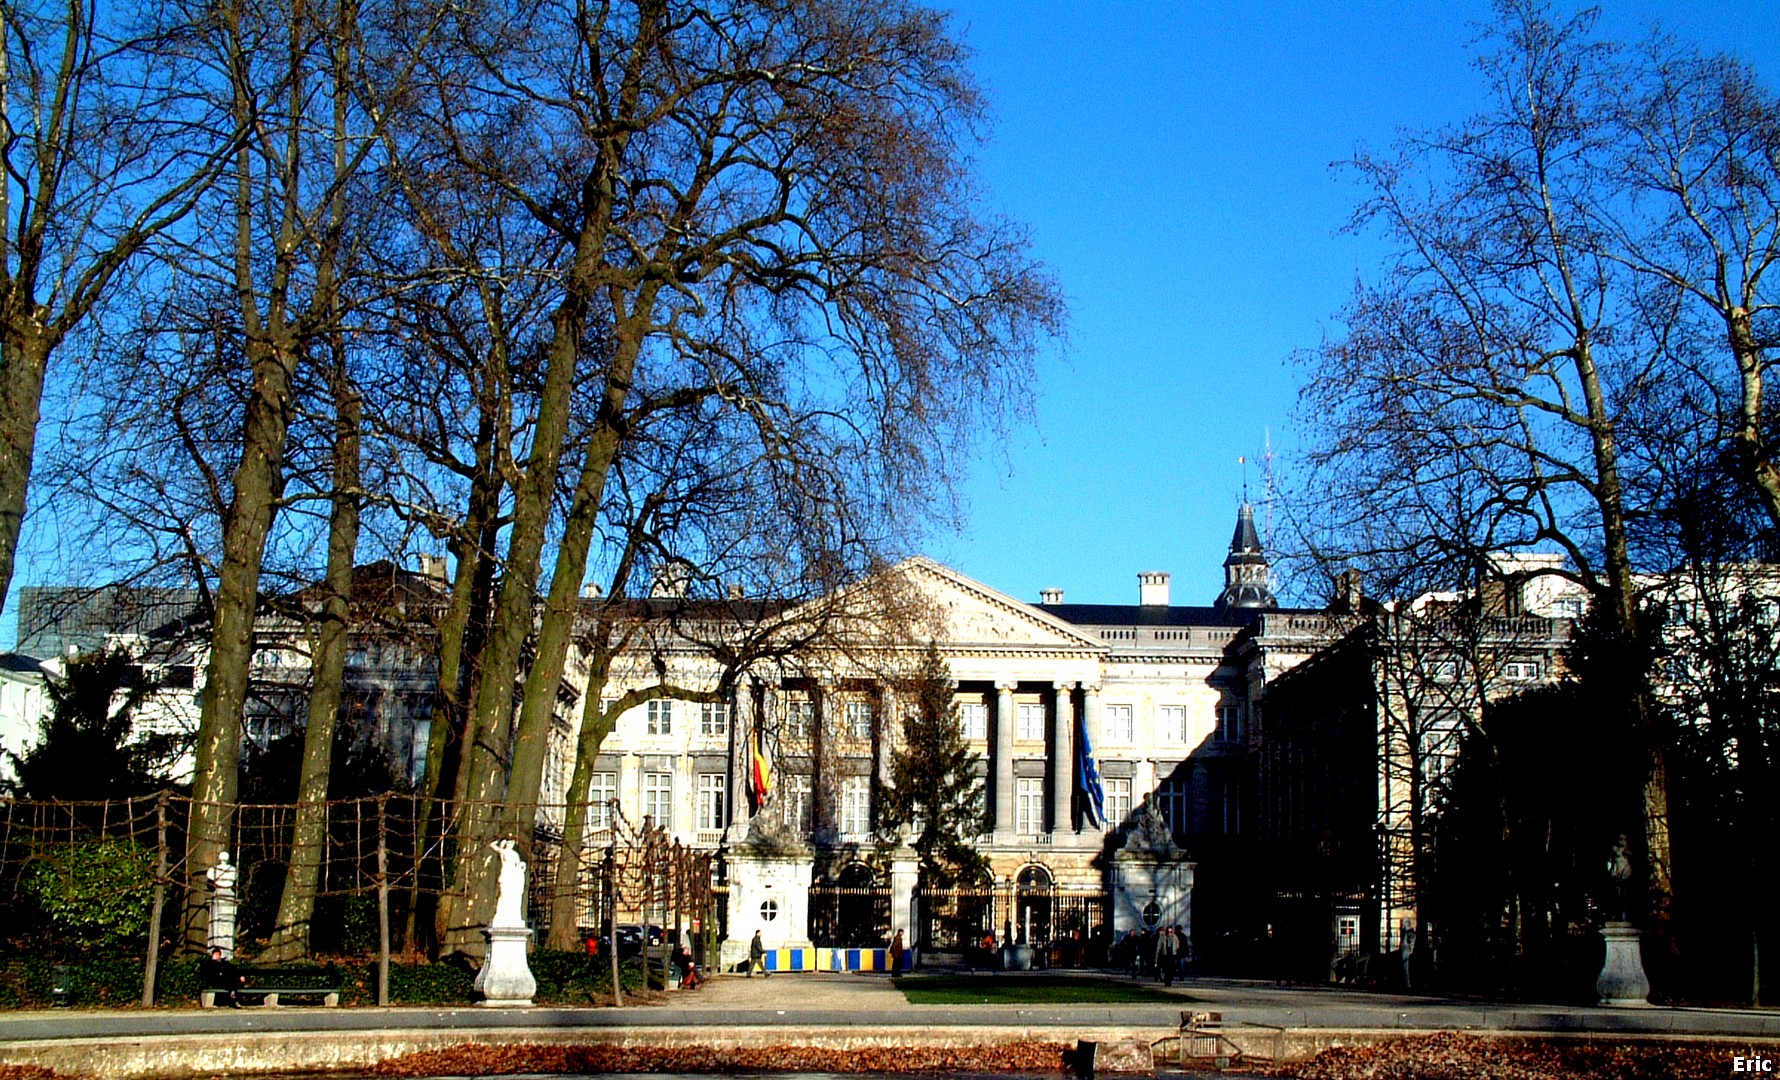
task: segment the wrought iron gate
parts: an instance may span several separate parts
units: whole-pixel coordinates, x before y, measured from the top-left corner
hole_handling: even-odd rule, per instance
[[[1111,940],[1110,897],[1106,891],[1008,885],[920,890],[917,894],[922,943],[930,950],[968,952],[981,949],[992,940],[997,945],[1012,943],[1033,945],[1037,961],[1051,967],[1103,966]]]
[[[891,892],[890,888],[873,886],[859,887],[815,885],[809,888],[809,931],[812,944],[821,947],[854,948],[878,948],[888,945],[891,932]]]

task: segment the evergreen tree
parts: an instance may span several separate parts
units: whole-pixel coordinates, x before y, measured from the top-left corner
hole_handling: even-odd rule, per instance
[[[912,845],[918,854],[923,885],[946,885],[959,880],[975,880],[987,867],[987,861],[975,846],[975,838],[989,830],[983,779],[978,772],[979,759],[966,744],[953,694],[954,683],[948,666],[930,641],[918,672],[900,688],[900,699],[908,704],[902,717],[902,736],[892,762],[892,784],[884,797],[878,825],[884,838],[906,825],[913,829]]]
[[[134,712],[156,689],[142,678],[141,668],[122,650],[77,654],[67,659],[64,676],[45,680],[51,708],[40,720],[38,743],[22,755],[12,755],[19,791],[27,798],[73,801],[113,799],[149,793],[167,784],[166,767],[178,754],[177,740],[165,735],[134,736]]]

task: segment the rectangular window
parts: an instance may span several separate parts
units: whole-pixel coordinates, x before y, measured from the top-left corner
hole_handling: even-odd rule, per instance
[[[729,730],[730,706],[725,703],[713,703],[707,702],[701,704],[700,721],[701,734],[705,736],[726,736]]]
[[[1134,727],[1133,706],[1125,704],[1104,705],[1102,729],[1102,740],[1107,743],[1130,744],[1133,740]]]
[[[595,830],[611,828],[613,820],[611,804],[617,797],[617,775],[613,772],[594,772],[592,776],[589,793],[589,826]]]
[[[1129,817],[1132,807],[1132,782],[1130,778],[1119,778],[1109,777],[1104,780],[1103,785],[1106,821],[1109,828],[1117,825]]]
[[[1240,779],[1235,777],[1226,777],[1221,780],[1219,786],[1219,797],[1222,832],[1227,835],[1239,835],[1241,831],[1241,811],[1242,789]]]
[[[1044,783],[1042,778],[1018,778],[1016,782],[1016,831],[1023,835],[1034,835],[1043,831],[1044,817]]]
[[[1525,681],[1538,679],[1540,675],[1540,663],[1532,661],[1515,661],[1504,664],[1504,676],[1509,679]]]
[[[1187,708],[1182,705],[1164,705],[1159,708],[1158,722],[1159,726],[1158,738],[1163,741],[1178,742],[1186,742],[1189,738],[1187,723]]]
[[[1018,717],[1016,733],[1018,739],[1030,741],[1044,741],[1045,706],[1041,703],[1022,703],[1017,706]]]
[[[814,703],[807,699],[793,699],[788,704],[786,720],[786,732],[788,736],[800,738],[808,737],[814,725]]]
[[[859,838],[868,835],[871,829],[870,812],[870,782],[868,777],[848,777],[842,782],[840,826],[844,837]]]
[[[672,774],[665,772],[651,772],[643,774],[643,812],[655,825],[671,829],[672,825]]]
[[[846,701],[845,706],[845,719],[847,731],[852,738],[864,740],[871,737],[875,710],[870,702],[862,701]]]
[[[988,710],[986,704],[978,702],[960,705],[960,718],[963,737],[968,740],[986,740],[988,733]]]
[[[670,735],[672,731],[672,700],[668,699],[650,700],[647,705],[646,733],[652,735]]]
[[[806,774],[794,774],[783,777],[782,809],[783,819],[796,835],[807,837],[811,833],[813,800],[812,796],[811,777]]]
[[[1217,710],[1218,720],[1218,739],[1223,742],[1240,742],[1245,738],[1244,711],[1243,706],[1239,704],[1220,705]]]
[[[697,828],[701,830],[719,830],[725,827],[725,817],[727,786],[727,775],[720,773],[700,773],[698,779],[698,805]]]
[[[1455,682],[1458,678],[1458,665],[1455,660],[1430,662],[1426,667],[1427,677],[1437,682]]]
[[[1191,832],[1191,791],[1187,781],[1170,779],[1158,788],[1156,794],[1157,806],[1174,833],[1181,834]]]

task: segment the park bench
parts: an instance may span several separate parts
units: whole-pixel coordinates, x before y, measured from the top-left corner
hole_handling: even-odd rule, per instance
[[[237,993],[238,998],[260,998],[267,1007],[278,1007],[293,999],[300,1001],[317,1001],[324,1006],[339,1006],[341,981],[337,972],[331,968],[322,970],[244,970],[245,984]],[[201,1006],[214,1008],[216,995],[222,991],[204,988],[200,993]]]

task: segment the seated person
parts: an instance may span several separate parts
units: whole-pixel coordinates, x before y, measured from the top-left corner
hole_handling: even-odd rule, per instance
[[[229,960],[225,959],[221,946],[212,946],[208,957],[200,962],[200,989],[214,991],[216,1003],[235,1008],[241,1008],[237,993],[245,985],[246,979]]]
[[[699,981],[694,960],[688,946],[682,943],[675,952],[672,961],[675,967],[679,969],[681,974],[681,989],[695,989]]]

